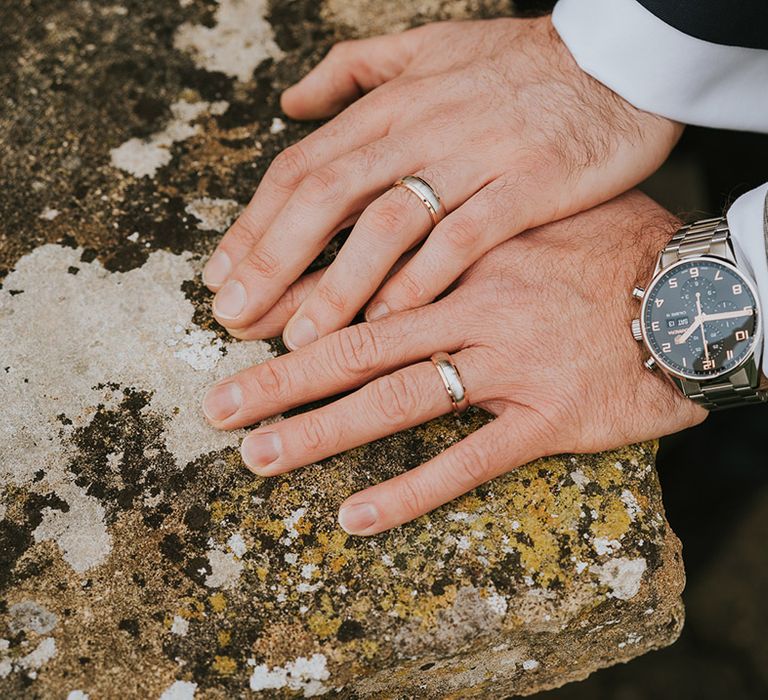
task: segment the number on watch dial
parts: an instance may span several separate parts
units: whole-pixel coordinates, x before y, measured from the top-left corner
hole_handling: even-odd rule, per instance
[[[652,354],[660,364],[674,373],[690,379],[703,379],[721,375],[737,367],[752,352],[759,323],[756,297],[751,285],[736,268],[724,262],[707,258],[698,258],[679,262],[666,270],[651,286],[645,295],[642,320],[644,333]]]

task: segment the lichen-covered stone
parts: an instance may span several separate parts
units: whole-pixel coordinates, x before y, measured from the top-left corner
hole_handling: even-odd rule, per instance
[[[210,382],[281,351],[279,342],[234,343],[210,319],[210,296],[199,282],[201,260],[252,192],[272,155],[310,129],[281,119],[276,97],[336,39],[398,28],[434,17],[463,17],[509,11],[506,2],[455,0],[403,3],[236,0],[109,4],[47,1],[3,7],[0,87],[5,112],[0,127],[0,510],[0,696],[6,698],[164,698],[294,697],[387,698],[500,697],[555,686],[674,641],[682,625],[680,545],[664,519],[652,445],[633,446],[609,454],[550,458],[528,465],[400,529],[369,539],[349,537],[335,523],[338,504],[352,492],[423,462],[489,418],[474,410],[462,419],[448,417],[285,476],[264,481],[243,470],[236,447],[242,432],[224,435],[205,425],[199,410],[200,397]],[[257,43],[250,46],[237,18],[248,17]]]

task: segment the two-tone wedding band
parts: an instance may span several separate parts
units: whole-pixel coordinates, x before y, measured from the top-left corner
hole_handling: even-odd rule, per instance
[[[397,180],[392,187],[401,187],[406,189],[416,195],[428,211],[434,226],[445,217],[446,211],[440,197],[431,185],[424,179],[413,175],[409,175]]]
[[[458,414],[463,413],[470,405],[467,397],[465,388],[458,369],[449,354],[444,352],[439,352],[432,355],[431,360],[439,374],[450,399],[454,412]]]

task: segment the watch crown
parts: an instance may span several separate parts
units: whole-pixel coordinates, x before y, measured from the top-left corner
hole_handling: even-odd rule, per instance
[[[632,334],[635,340],[639,342],[643,339],[640,319],[633,319],[631,323],[631,328]]]
[[[632,296],[633,298],[638,300],[642,300],[645,294],[645,289],[641,287],[634,287],[633,291],[632,292]]]
[[[650,370],[648,371],[653,371],[657,369],[657,365],[656,360],[652,357],[650,357],[643,363],[646,369]]]

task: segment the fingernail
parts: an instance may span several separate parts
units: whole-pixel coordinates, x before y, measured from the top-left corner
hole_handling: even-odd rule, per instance
[[[247,436],[243,441],[241,445],[241,453],[243,460],[248,467],[256,470],[265,468],[277,460],[280,454],[281,446],[281,442],[278,434],[273,432],[266,432],[262,433],[253,433]]]
[[[219,317],[227,319],[234,319],[239,316],[246,304],[246,294],[244,286],[238,280],[230,280],[219,290],[214,299],[213,306],[214,314]]]
[[[314,323],[309,318],[301,317],[292,322],[286,332],[284,338],[285,343],[292,351],[309,344],[318,339],[318,334]]]
[[[231,261],[228,255],[222,251],[216,251],[204,267],[202,275],[203,281],[206,286],[220,286],[225,282],[232,268]]]
[[[224,384],[216,385],[209,389],[204,398],[202,406],[204,414],[208,419],[216,421],[221,421],[233,415],[240,407],[242,403],[242,392],[238,384],[234,382],[229,382]]]
[[[343,530],[349,534],[360,534],[374,525],[379,517],[376,509],[372,504],[365,503],[341,507],[339,512],[338,521]]]
[[[390,310],[386,303],[382,302],[377,302],[370,307],[366,312],[366,320],[370,321],[374,321],[383,317],[389,314]]]

